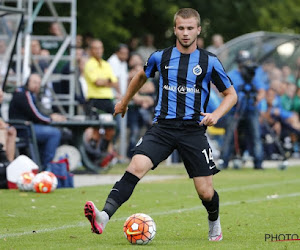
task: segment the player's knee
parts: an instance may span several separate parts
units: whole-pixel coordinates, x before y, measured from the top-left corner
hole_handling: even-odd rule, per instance
[[[150,170],[153,165],[150,159],[147,157],[143,155],[135,155],[132,159],[132,160],[128,167],[127,166],[127,171],[133,174],[139,178],[141,178]]]
[[[140,165],[131,164],[127,167],[126,171],[127,171],[131,173],[139,178],[142,178],[146,173],[145,169]]]
[[[204,201],[211,201],[214,194],[214,193],[213,189],[212,191],[208,189],[204,190],[199,191],[201,192],[198,191],[199,198]]]

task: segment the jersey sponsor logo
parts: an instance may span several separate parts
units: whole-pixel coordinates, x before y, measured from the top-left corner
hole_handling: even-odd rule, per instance
[[[136,231],[132,232],[128,230],[130,229],[127,229],[126,233],[129,235],[135,235],[143,233],[140,231]]]
[[[166,90],[174,92],[177,92],[181,94],[194,93],[200,93],[200,91],[196,86],[195,84],[193,87],[187,87],[182,85],[178,86],[173,86],[165,85],[162,87]]]
[[[202,72],[202,67],[201,69],[200,65],[196,65],[193,69],[193,73],[197,76],[199,76]]]

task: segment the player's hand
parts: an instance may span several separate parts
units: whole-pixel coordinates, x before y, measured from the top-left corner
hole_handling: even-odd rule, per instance
[[[114,109],[115,111],[113,115],[114,116],[118,115],[116,114],[121,114],[122,116],[123,117],[124,117],[126,112],[127,112],[128,108],[127,105],[125,105],[122,101],[122,100],[118,102],[117,102]]]
[[[200,125],[212,126],[216,124],[218,122],[218,118],[212,113],[201,113],[203,112],[199,113],[203,116],[204,116],[204,117],[200,123]]]

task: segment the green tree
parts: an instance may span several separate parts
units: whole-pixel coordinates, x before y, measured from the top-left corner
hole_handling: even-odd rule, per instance
[[[155,37],[155,44],[157,48],[162,48],[168,46],[174,43],[173,28],[173,16],[179,8],[190,7],[197,9],[201,15],[202,23],[202,35],[205,39],[206,45],[209,45],[211,37],[214,33],[219,33],[223,35],[226,41],[243,34],[259,30],[281,32],[299,32],[300,28],[300,0],[274,0],[271,2],[267,0],[221,0],[215,1],[193,0],[134,0],[116,0],[104,1],[78,0],[78,33],[83,34],[90,32],[103,40],[106,49],[105,56],[109,56],[117,44],[121,42],[126,42],[133,36],[140,37],[146,33],[152,33]]]
[[[82,0],[77,2],[77,11],[78,33],[83,35],[87,33],[87,32],[92,33],[95,38],[99,38],[103,41],[105,48],[105,56],[107,57],[113,52],[116,47],[118,43],[123,43],[128,41],[131,36],[131,32],[129,31],[129,27],[124,26],[124,20],[131,19],[134,17],[139,16],[143,9],[142,0],[137,0],[133,1],[129,0],[121,0],[99,1],[94,1],[90,0],[82,1]]]

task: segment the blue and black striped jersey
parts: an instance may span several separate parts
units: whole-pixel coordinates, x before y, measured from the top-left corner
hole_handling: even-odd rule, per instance
[[[153,77],[156,71],[160,72],[158,93],[154,116],[154,122],[161,119],[195,120],[201,122],[200,112],[206,112],[206,108],[208,104],[210,91],[210,82],[214,83],[221,93],[232,85],[231,81],[218,58],[213,54],[202,49],[196,49],[192,54],[184,54],[180,53],[176,46],[172,46],[163,50],[154,52],[149,58],[145,65],[144,70],[147,77]]]

